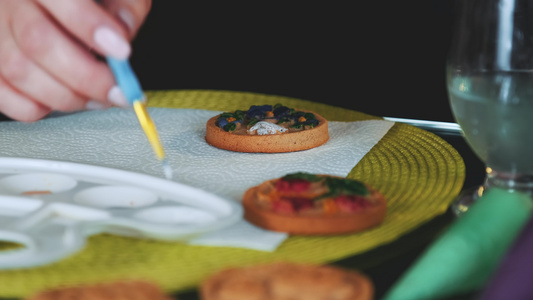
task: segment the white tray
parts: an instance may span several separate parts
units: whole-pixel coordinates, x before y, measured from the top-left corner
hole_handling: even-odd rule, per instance
[[[89,165],[57,161],[14,158],[0,158],[0,241],[14,242],[25,246],[12,250],[0,251],[0,269],[31,267],[51,263],[81,250],[85,244],[88,236],[104,232],[125,236],[175,241],[182,241],[229,226],[242,219],[242,209],[239,203],[214,195],[203,190],[153,176],[121,170]],[[36,191],[40,193],[29,195],[25,193]]]

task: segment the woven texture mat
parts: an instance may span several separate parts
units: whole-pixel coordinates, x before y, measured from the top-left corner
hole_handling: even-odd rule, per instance
[[[330,237],[307,237],[295,236],[289,238],[273,253],[250,250],[221,247],[189,246],[178,243],[142,240],[104,234],[91,237],[85,250],[55,264],[32,269],[0,271],[0,297],[24,297],[46,288],[82,283],[91,283],[121,279],[142,279],[154,281],[169,293],[194,288],[207,276],[219,270],[232,266],[239,266],[283,260],[304,263],[326,263],[364,252],[394,240],[440,214],[444,213],[462,187],[465,177],[465,167],[462,159],[455,149],[439,137],[429,132],[409,125],[397,123],[371,151],[353,168],[348,177],[364,181],[381,191],[389,201],[387,219],[378,228],[358,234]],[[278,96],[241,92],[187,90],[183,91],[160,91],[148,92],[149,105],[156,107],[205,109],[223,111],[246,109],[251,105],[282,103],[287,106],[315,111],[331,121],[355,121],[381,118],[359,112],[303,100]],[[1,248],[9,246],[0,243]]]

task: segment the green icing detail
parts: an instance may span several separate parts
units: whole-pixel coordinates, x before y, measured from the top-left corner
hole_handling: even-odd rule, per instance
[[[253,126],[259,122],[259,119],[253,118],[253,120],[252,118],[248,124],[248,126],[251,126],[249,127]]]
[[[226,131],[230,132],[235,130],[237,126],[235,123],[229,123],[225,125],[223,129]]]
[[[322,180],[322,178],[314,174],[307,173],[303,172],[298,172],[296,173],[288,174],[282,177],[281,179],[285,181],[296,180],[305,180],[311,182],[317,182]]]
[[[356,195],[365,196],[369,194],[368,188],[362,182],[355,180],[344,178],[330,177],[324,176],[320,176],[313,174],[302,172],[298,172],[283,176],[281,179],[285,181],[296,180],[305,180],[310,182],[314,182],[325,181],[325,185],[329,188],[329,192],[313,200],[318,200],[324,198],[335,197],[342,194],[349,195]]]
[[[354,195],[359,195],[364,196],[369,193],[367,188],[362,182],[354,180],[343,178],[326,177],[326,184],[330,191],[326,194],[321,197],[333,197],[341,194]]]
[[[312,120],[316,119],[315,115],[312,113],[306,113],[304,114],[304,118],[306,118],[308,120]]]
[[[303,125],[302,123],[296,123],[292,125],[289,127],[297,129],[301,129]]]

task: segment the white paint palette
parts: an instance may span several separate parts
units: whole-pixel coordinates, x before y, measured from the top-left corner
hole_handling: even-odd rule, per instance
[[[125,236],[173,241],[182,241],[232,225],[242,219],[242,208],[239,204],[199,189],[164,179],[148,175],[97,166],[55,161],[17,158],[0,158],[0,241],[13,242],[24,246],[11,250],[0,251],[0,269],[9,269],[39,266],[57,261],[82,249],[86,242],[88,236],[104,232]]]

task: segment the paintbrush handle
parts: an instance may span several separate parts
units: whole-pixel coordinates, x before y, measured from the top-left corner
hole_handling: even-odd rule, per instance
[[[131,105],[137,101],[145,102],[145,96],[141,87],[140,83],[131,67],[128,60],[118,60],[111,57],[107,57],[108,64],[111,69],[119,87],[120,87],[126,98]]]

